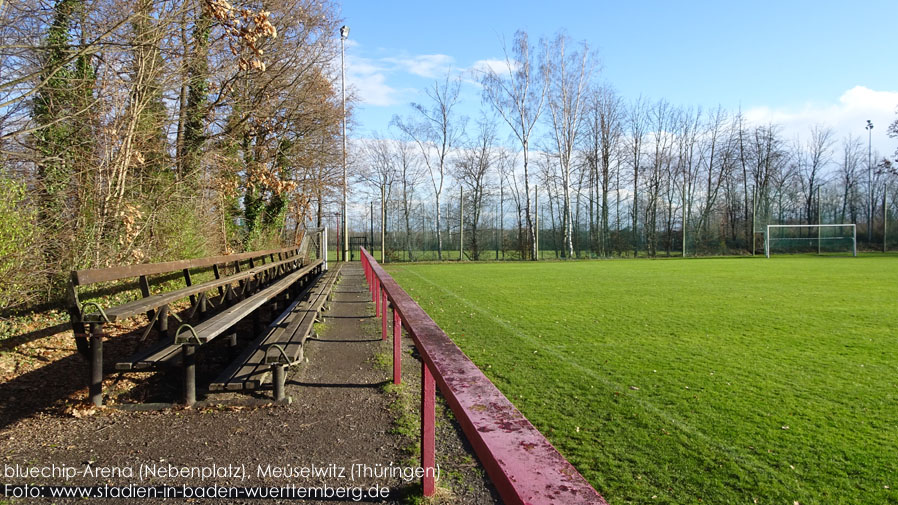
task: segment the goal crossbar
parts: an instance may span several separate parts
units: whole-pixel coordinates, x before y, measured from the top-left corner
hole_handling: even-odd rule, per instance
[[[845,223],[841,224],[807,224],[775,225],[772,224],[766,225],[765,240],[765,257],[770,258],[770,242],[771,240],[770,229],[785,229],[789,228],[794,229],[825,228],[851,228],[852,252],[853,256],[857,257],[856,225],[852,223]],[[816,240],[820,243],[825,240],[838,240],[844,237],[821,237],[818,231],[818,237],[789,237],[779,238],[775,240]],[[818,244],[818,253],[820,250]]]

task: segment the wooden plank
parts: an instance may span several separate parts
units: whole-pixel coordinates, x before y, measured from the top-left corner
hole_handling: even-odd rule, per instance
[[[241,261],[280,252],[295,251],[295,247],[274,250],[258,251],[237,254],[216,256],[186,260],[146,264],[131,265],[101,269],[89,269],[73,271],[71,276],[73,284],[82,286],[102,282],[112,281],[141,276],[174,272],[188,268],[201,268],[233,261]]]
[[[112,322],[129,317],[166,305],[183,298],[207,291],[239,281],[244,281],[260,273],[265,267],[259,267],[255,269],[246,270],[237,274],[222,278],[164,293],[160,293],[104,310],[111,323]],[[285,260],[286,264],[292,260]],[[317,265],[317,261],[311,265]]]
[[[269,287],[249,297],[230,308],[195,326],[194,328],[202,344],[207,343],[223,333],[235,324],[288,288],[301,277],[309,273],[316,265],[312,264],[291,274]],[[177,354],[182,346],[169,341],[132,357],[116,365],[116,369],[123,370],[147,368],[159,362],[167,361]],[[131,364],[130,369],[127,363]]]
[[[307,288],[281,317],[287,323],[278,325],[252,342],[244,352],[220,374],[210,385],[210,390],[225,390],[232,391],[257,389],[270,380],[270,365],[265,363],[265,349],[272,344],[281,344],[291,361],[295,361],[313,327],[317,315],[323,306],[338,275],[340,263],[337,268],[330,270]],[[307,296],[309,300],[302,300]]]
[[[162,341],[147,349],[141,351],[125,360],[116,363],[115,369],[121,371],[136,370],[148,367],[147,360],[150,356],[161,355],[162,351],[167,349],[169,350],[167,358],[172,359],[177,353],[178,349],[171,349],[170,342]]]
[[[297,280],[308,273],[314,267],[310,266],[290,274],[281,280],[229,308],[195,327],[197,333],[201,342],[206,343],[212,340],[234,324],[247,316],[285,290]]]

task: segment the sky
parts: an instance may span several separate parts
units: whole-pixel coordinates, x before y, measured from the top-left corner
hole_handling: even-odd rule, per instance
[[[840,139],[849,133],[867,142],[866,120],[873,120],[872,148],[890,156],[898,145],[898,140],[887,137],[887,126],[898,117],[898,51],[893,24],[898,15],[896,0],[834,1],[653,1],[532,1],[456,0],[449,2],[343,0],[342,17],[351,30],[346,45],[347,86],[358,99],[349,137],[393,136],[387,126],[394,115],[407,116],[413,113],[409,103],[427,101],[424,91],[450,71],[464,75],[459,112],[476,120],[481,113],[480,93],[473,70],[488,62],[501,59],[516,30],[526,30],[532,38],[551,38],[562,29],[575,41],[585,41],[601,62],[599,80],[611,86],[625,99],[667,100],[673,105],[715,110],[719,105],[732,113],[741,109],[749,119],[759,123],[777,122],[790,138],[806,133],[815,123],[832,127]]]

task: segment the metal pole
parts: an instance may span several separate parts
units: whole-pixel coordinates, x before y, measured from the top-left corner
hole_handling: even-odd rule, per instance
[[[184,404],[188,406],[194,405],[196,401],[196,378],[195,374],[196,362],[196,346],[191,344],[182,345],[184,375]]]
[[[369,218],[370,227],[369,231],[370,241],[369,247],[372,252],[374,249],[374,220],[373,216],[374,208],[374,199],[370,203],[370,220]]]
[[[888,202],[887,198],[889,193],[886,189],[885,183],[882,187],[882,252],[886,252],[888,250],[888,246],[886,244],[886,229],[888,228],[889,214],[886,205]]]
[[[505,241],[505,188],[501,183],[499,186],[499,242],[496,246],[496,259],[499,259],[499,249],[502,248],[502,259],[505,259],[505,249],[501,247]]]
[[[345,96],[345,41],[349,33],[349,27],[344,25],[340,28],[341,42],[341,86],[342,108],[342,170],[343,174],[342,195],[342,203],[343,225],[342,236],[343,240],[342,249],[342,260],[346,262],[349,255],[347,207],[347,176],[346,153],[346,119]]]
[[[459,261],[463,261],[464,249],[464,231],[463,210],[463,206],[464,202],[463,197],[463,188],[460,188],[459,213],[459,223],[460,227],[459,234]]]
[[[534,229],[536,260],[540,259],[539,258],[539,209],[538,198],[538,186],[534,186]]]
[[[272,371],[274,391],[274,398],[276,402],[282,402],[286,399],[285,388],[285,376],[286,366],[280,363],[272,364]]]
[[[320,242],[320,256],[323,260],[324,271],[328,269],[328,246],[327,248],[328,240],[328,235],[327,226],[325,225],[321,231]]]
[[[91,324],[90,346],[91,358],[89,391],[92,403],[96,406],[103,406],[103,392],[102,388],[103,372],[103,335],[102,324]]]
[[[382,186],[381,189],[381,264],[385,263],[385,253],[386,245],[385,241],[386,235],[385,236],[386,228],[386,209],[385,205],[386,201],[385,194],[385,186]]]
[[[381,305],[382,309],[381,313],[382,325],[382,340],[386,341],[388,337],[388,330],[387,332],[388,324],[387,308],[388,306],[388,296],[386,290],[382,290],[382,301]]]
[[[756,227],[755,214],[757,213],[758,205],[757,203],[758,195],[757,187],[751,192],[751,255],[755,256],[755,233]],[[683,256],[686,257],[686,228],[684,224],[683,229]]]
[[[392,307],[393,314],[393,383],[397,385],[401,383],[401,318],[395,306]]]
[[[421,402],[421,465],[424,475],[422,479],[423,496],[433,496],[435,492],[435,480],[433,475],[435,468],[435,381],[426,361],[422,359]]]
[[[872,164],[872,133],[873,125],[871,121],[867,119],[867,126],[864,128],[868,130],[868,210],[868,217],[867,228],[868,242],[872,242],[873,198]]]
[[[818,225],[817,230],[818,234],[818,255],[820,255],[822,251],[822,240],[821,235],[822,231],[822,227],[819,225],[822,224],[821,215],[820,186],[818,186],[817,197],[817,203]]]

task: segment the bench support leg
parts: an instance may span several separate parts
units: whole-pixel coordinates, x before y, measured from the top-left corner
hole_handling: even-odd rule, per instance
[[[226,337],[227,339],[228,351],[231,359],[234,359],[236,357],[237,349],[237,333],[232,333]]]
[[[196,401],[196,378],[195,374],[196,362],[196,345],[186,344],[182,346],[183,365],[185,374],[184,381],[184,404],[188,406],[194,405]]]
[[[426,362],[422,360],[421,403],[421,467],[425,470],[422,478],[423,496],[433,496],[435,492],[435,389],[435,383],[432,373],[429,369]]]
[[[275,402],[284,402],[286,399],[285,387],[286,373],[286,365],[277,363],[272,365],[272,376],[274,391]]]
[[[103,338],[102,325],[92,325],[90,341],[90,352],[91,356],[90,363],[90,380],[89,389],[91,402],[96,406],[102,406],[103,402],[103,391],[102,387],[103,373]]]
[[[159,309],[159,314],[157,322],[158,326],[158,331],[162,336],[166,336],[168,331],[168,326],[169,306],[165,305]]]

